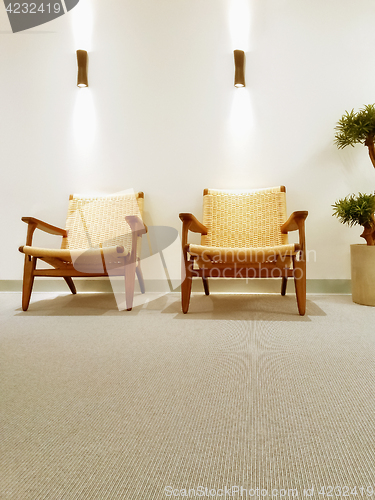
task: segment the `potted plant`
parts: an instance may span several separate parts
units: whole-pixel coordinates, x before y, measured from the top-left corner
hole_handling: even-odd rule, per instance
[[[363,228],[362,236],[365,240],[367,245],[361,244],[351,245],[351,261],[352,295],[353,301],[361,304],[375,306],[375,219],[374,215],[375,209],[375,194],[366,194],[361,193],[357,195],[353,194],[335,202],[333,206],[334,214],[343,223],[351,226],[360,224]],[[339,149],[357,144],[364,144],[368,149],[371,161],[375,169],[375,105],[371,104],[360,109],[356,114],[353,110],[344,114],[337,124],[336,128],[335,143]]]

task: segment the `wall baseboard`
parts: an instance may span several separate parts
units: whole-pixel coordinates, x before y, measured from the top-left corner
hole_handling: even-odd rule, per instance
[[[281,285],[281,279],[232,279],[214,278],[209,280],[210,287],[210,291],[218,293],[280,293]],[[307,281],[307,293],[318,294],[351,294],[351,280],[339,279],[311,279]],[[111,293],[112,289],[111,284],[108,278],[102,278],[100,279],[76,279],[75,283],[78,292],[101,292]],[[69,289],[63,279],[55,279],[44,278],[40,279],[36,279],[34,283],[33,291],[38,292],[65,292],[69,293]],[[0,292],[22,292],[22,280],[0,280]],[[166,291],[166,281],[148,280],[145,281],[146,290],[153,292]],[[193,280],[193,292],[203,292],[203,285],[200,279]],[[288,281],[287,293],[294,292],[294,284],[292,279]],[[139,291],[138,285],[136,282],[136,291]],[[179,289],[173,291],[179,291]]]

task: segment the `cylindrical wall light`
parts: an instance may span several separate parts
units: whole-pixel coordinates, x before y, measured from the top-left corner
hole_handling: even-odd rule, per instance
[[[234,84],[235,87],[245,87],[244,64],[245,66],[245,56],[244,51],[240,50],[234,50],[235,73]]]
[[[81,88],[84,87],[88,87],[87,67],[88,65],[88,56],[87,51],[83,50],[77,50],[78,75],[77,80],[77,86]]]

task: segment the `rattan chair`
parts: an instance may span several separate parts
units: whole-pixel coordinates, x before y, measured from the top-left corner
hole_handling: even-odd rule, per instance
[[[144,283],[140,265],[140,238],[147,230],[142,221],[144,195],[141,193],[121,194],[109,196],[89,196],[70,195],[68,211],[65,230],[31,217],[23,217],[22,221],[28,224],[26,245],[18,248],[25,256],[23,284],[22,307],[24,311],[28,309],[35,277],[63,277],[73,294],[77,292],[72,278],[79,277],[125,276],[125,286],[126,306],[127,310],[132,310],[135,280],[135,274],[137,274],[141,292],[144,293]],[[31,245],[35,229],[63,237],[60,249],[39,248]],[[53,268],[37,268],[38,259],[48,264]]]
[[[182,246],[184,259],[183,282],[181,287],[182,309],[184,313],[188,312],[190,300],[192,280],[195,277],[202,277],[205,294],[209,296],[208,277],[240,278],[282,278],[281,295],[285,295],[288,277],[294,278],[299,315],[305,315],[306,302],[305,220],[308,214],[307,210],[295,212],[287,219],[286,212],[286,193],[285,186],[272,188],[238,191],[205,189],[203,199],[203,225],[191,213],[181,213],[179,218],[183,221],[182,236]],[[201,234],[201,244],[188,244],[188,231]],[[299,244],[288,244],[288,231],[299,230]]]

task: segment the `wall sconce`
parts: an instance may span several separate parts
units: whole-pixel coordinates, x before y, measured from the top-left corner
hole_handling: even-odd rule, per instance
[[[77,80],[77,86],[81,88],[86,87],[88,87],[87,66],[88,66],[88,56],[87,51],[83,50],[77,50],[78,75]]]
[[[234,86],[238,88],[241,87],[245,87],[244,67],[245,61],[245,56],[244,51],[240,50],[234,50],[235,73],[234,84]]]

